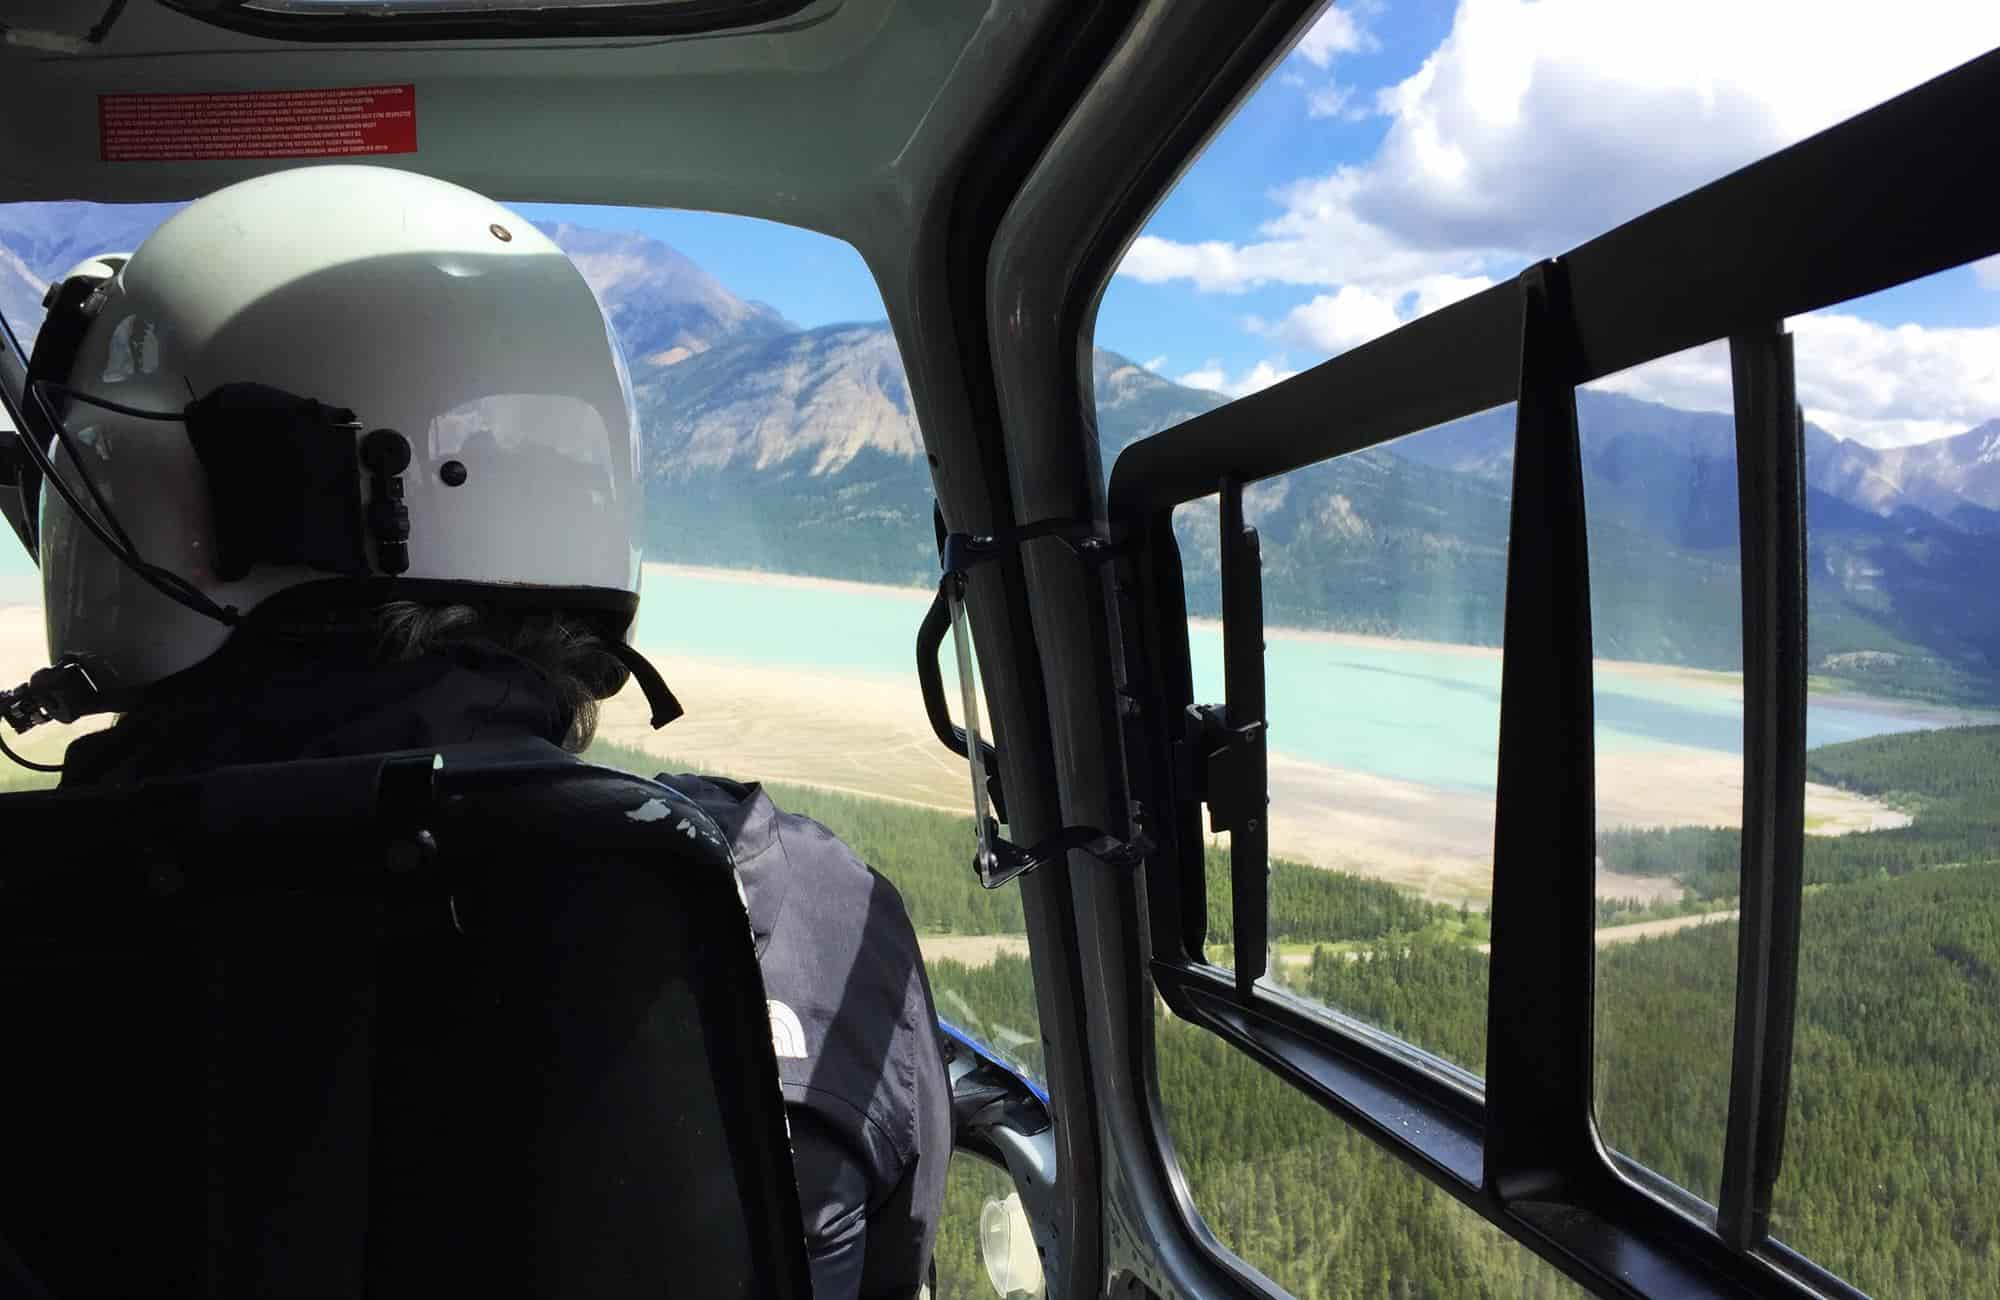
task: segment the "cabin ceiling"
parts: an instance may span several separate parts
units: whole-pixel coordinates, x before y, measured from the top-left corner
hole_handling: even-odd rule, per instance
[[[907,241],[977,130],[1011,88],[1053,4],[1050,0],[814,0],[760,26],[680,36],[337,44],[273,39],[220,27],[149,0],[133,0],[101,43],[75,54],[30,47],[26,28],[79,34],[101,15],[98,6],[48,0],[0,0],[0,116],[11,125],[0,151],[0,202],[60,198],[115,202],[189,199],[236,180],[303,162],[260,159],[218,161],[104,161],[100,146],[99,95],[271,91],[409,84],[414,88],[417,151],[353,160],[413,168],[506,200],[661,206],[738,213],[818,230],[855,243],[873,261]]]

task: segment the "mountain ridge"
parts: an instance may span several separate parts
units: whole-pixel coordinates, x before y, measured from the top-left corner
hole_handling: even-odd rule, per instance
[[[931,482],[907,375],[886,322],[846,322],[801,328],[769,305],[742,298],[680,251],[642,234],[538,222],[571,257],[599,296],[630,360],[649,483],[648,551],[674,559],[908,584],[935,578]],[[1927,444],[1878,450],[1805,427],[1814,667],[1862,686],[1944,696],[2000,694],[2000,620],[1965,600],[2000,563],[2000,419]],[[1263,533],[1267,608],[1274,622],[1489,644],[1500,641],[1514,431],[1511,409],[1502,408],[1250,487],[1245,511]],[[1605,655],[1730,669],[1740,660],[1734,419],[1726,413],[1683,410],[1613,392],[1579,391],[1597,643]],[[23,334],[21,313],[38,322],[40,284],[89,254],[132,246],[176,204],[117,209],[47,203],[0,208],[0,308]],[[1092,349],[1095,431],[1104,468],[1131,442],[1226,403],[1221,395],[1178,385],[1110,350]],[[1193,503],[1177,516],[1192,613],[1215,613],[1213,503]]]
[[[665,242],[639,233],[607,231],[566,222],[535,222],[569,257],[603,303],[635,372],[667,368],[722,342],[795,332],[798,327],[769,305],[740,298],[699,265]]]

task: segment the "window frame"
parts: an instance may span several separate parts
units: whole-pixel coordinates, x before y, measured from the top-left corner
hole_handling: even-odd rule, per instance
[[[25,454],[17,449],[30,426],[25,419],[26,383],[29,358],[8,321],[0,318],[0,411],[10,427],[0,427],[0,517],[39,568],[38,522],[28,514],[21,476],[29,472]]]
[[[1770,1237],[1754,1207],[1757,1171],[1774,1169],[1780,1147],[1757,1131],[1782,1135],[1796,970],[1799,876],[1780,845],[1797,815],[1782,793],[1803,744],[1803,526],[1790,366],[1764,347],[1787,319],[2000,252],[2000,232],[1952,197],[1976,190],[1986,162],[1959,125],[2000,115],[1999,50],[1489,288],[1280,384],[1133,444],[1114,464],[1108,501],[1112,535],[1123,547],[1114,582],[1124,649],[1127,771],[1157,846],[1144,868],[1154,983],[1173,1013],[1224,1038],[1597,1294],[1859,1296],[1861,1292]],[[1199,792],[1171,759],[1193,697],[1182,570],[1171,518],[1175,506],[1511,402],[1519,401],[1499,754],[1488,1068],[1484,1089],[1468,1094],[1461,1071],[1367,1026],[1237,978],[1204,960],[1205,890]],[[1737,384],[1740,459],[1746,667],[1746,781],[1745,892],[1723,1213],[1601,1144],[1593,1121],[1594,817],[1588,563],[1573,392],[1587,382],[1718,339],[1730,339]],[[1883,172],[1862,192],[1840,181],[1855,157]],[[1558,844],[1554,882],[1535,860]]]

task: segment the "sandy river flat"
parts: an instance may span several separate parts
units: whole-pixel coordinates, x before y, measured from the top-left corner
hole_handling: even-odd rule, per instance
[[[1594,934],[1595,945],[1601,948],[1662,936],[1704,925],[1736,920],[1739,912],[1731,910],[1665,918],[1597,929]],[[1276,960],[1285,967],[1300,968],[1310,965],[1315,953],[1308,951],[1280,951]],[[979,949],[968,949],[975,956],[961,959],[969,965],[990,965],[994,958],[991,954],[977,960]],[[1480,943],[1474,946],[1479,952],[1491,954],[1491,943]],[[1359,953],[1351,948],[1344,953],[1349,961],[1358,959]],[[928,957],[930,939],[923,942]]]
[[[649,729],[643,700],[634,688],[606,703],[599,731],[606,739],[646,749],[668,763],[780,782],[808,784],[963,812],[969,803],[966,769],[932,737],[912,679],[901,675],[821,672],[661,654],[659,663],[688,714],[661,733]],[[1484,900],[1490,885],[1493,802],[1488,797],[1314,763],[1277,753],[1271,756],[1272,842],[1276,852],[1315,864],[1387,879],[1445,901]],[[1605,755],[1599,759],[1598,803],[1600,825],[1734,825],[1740,821],[1741,759],[1709,750],[1664,746],[1637,753]],[[1828,787],[1807,786],[1807,816],[1816,833],[1838,833],[1905,824],[1906,818],[1881,804]],[[45,661],[39,608],[0,606],[0,679],[17,683]],[[1678,893],[1671,881],[1600,873],[1601,897],[1649,899]],[[77,726],[39,728],[17,746],[32,758],[55,760],[70,736],[103,720]],[[826,586],[816,580],[769,576],[756,582]]]
[[[629,690],[604,708],[601,734],[696,767],[756,775],[764,780],[824,786],[960,811],[968,808],[966,769],[934,740],[912,685],[905,680],[763,669],[680,658],[662,666],[689,713],[662,733],[649,730],[642,701]],[[1288,857],[1389,880],[1445,901],[1485,900],[1491,886],[1492,799],[1273,754],[1270,761],[1273,848]],[[1737,825],[1741,817],[1741,759],[1707,750],[1664,747],[1646,753],[1604,756],[1599,761],[1599,818],[1604,826]],[[1807,786],[1807,817],[1818,834],[1906,825],[1908,818],[1876,802],[1826,786]],[[1679,895],[1673,881],[1600,871],[1599,896],[1648,900]]]
[[[992,965],[1001,955],[1026,957],[1028,950],[1028,941],[1025,935],[979,935],[925,934],[919,936],[919,945],[926,962],[948,959],[975,968]]]

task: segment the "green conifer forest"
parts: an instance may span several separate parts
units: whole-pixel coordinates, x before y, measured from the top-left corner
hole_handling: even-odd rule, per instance
[[[2000,728],[1964,728],[1877,738],[1813,751],[1810,778],[1882,797],[1913,815],[1909,827],[1809,840],[1793,1102],[1773,1229],[1777,1236],[1877,1296],[2000,1296]],[[1157,1008],[1158,1083],[1175,1151],[1210,1229],[1245,1260],[1299,1297],[1532,1297],[1576,1292],[1551,1268],[1206,1031],[1178,1020]],[[1597,1117],[1606,1144],[1708,1198],[1716,1195],[1726,1114],[1737,925],[1725,917],[1673,933],[1598,949]],[[1479,912],[1425,901],[1381,882],[1281,861],[1272,866],[1274,972],[1296,992],[1375,1023],[1476,1072],[1485,1059],[1486,930]],[[822,820],[900,888],[923,933],[1000,936],[1023,931],[1016,891],[982,891],[969,871],[969,818],[804,788],[773,788],[779,804]],[[942,1011],[1039,1073],[1032,978],[1025,958],[1004,951],[982,964],[935,958],[929,968]],[[1683,911],[1733,908],[1736,832],[1696,829],[1600,835],[1607,866],[1680,881]],[[980,1206],[1007,1191],[997,1173],[958,1157],[938,1252],[939,1295],[967,1299],[992,1295],[975,1247]],[[1229,960],[1226,857],[1210,854],[1210,959]],[[651,773],[658,761],[601,745],[590,756]],[[1641,914],[1611,906],[1605,924]]]

